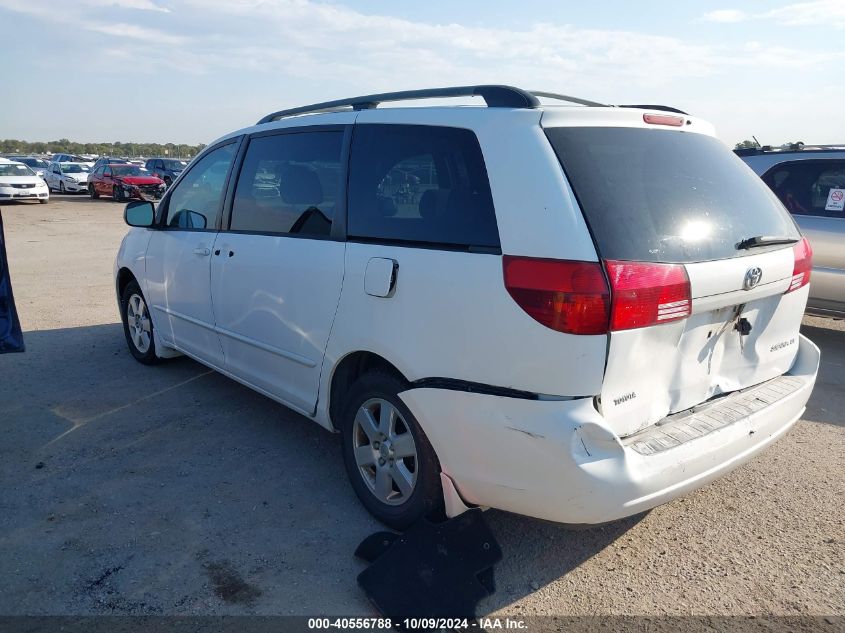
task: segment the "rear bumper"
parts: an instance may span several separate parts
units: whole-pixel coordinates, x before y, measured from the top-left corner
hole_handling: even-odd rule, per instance
[[[623,440],[610,431],[590,399],[562,401],[525,400],[439,389],[413,389],[399,394],[420,422],[438,455],[443,471],[452,478],[464,501],[558,522],[595,524],[629,516],[665,503],[697,488],[743,464],[786,433],[803,412],[815,382],[819,361],[819,349],[804,336],[800,336],[798,356],[775,400],[771,394],[780,388],[770,382],[765,406],[743,407],[740,400],[708,409],[712,424],[698,425],[699,433],[672,433],[679,440],[660,450],[643,449],[643,439],[656,439],[639,434]],[[729,421],[716,419],[722,406],[721,412],[732,411]],[[750,390],[742,393],[749,404]],[[653,426],[642,433],[655,432]]]

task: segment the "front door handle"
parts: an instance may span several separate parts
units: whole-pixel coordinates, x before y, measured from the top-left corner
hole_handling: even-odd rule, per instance
[[[207,248],[196,248],[192,251],[195,255],[204,256],[209,256],[210,252],[211,251]]]

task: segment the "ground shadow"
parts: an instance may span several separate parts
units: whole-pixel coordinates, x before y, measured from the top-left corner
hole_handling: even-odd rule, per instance
[[[813,326],[804,322],[800,331],[822,350],[819,369],[815,387],[808,403],[803,419],[838,426],[845,426],[845,413],[842,409],[842,403],[845,396],[845,330],[835,328],[840,322],[818,318]]]
[[[152,368],[138,364],[127,352],[120,323],[25,333],[27,353],[0,358],[0,429],[6,440],[0,448],[0,474],[8,484],[7,512],[0,513],[0,554],[25,562],[29,577],[13,579],[11,589],[0,596],[0,613],[204,613],[221,609],[233,613],[282,613],[291,606],[296,613],[371,613],[372,609],[354,581],[364,566],[352,554],[365,536],[383,528],[362,509],[346,480],[336,437],[302,416],[184,357]],[[627,532],[639,519],[578,531],[493,510],[487,518],[505,553],[496,573],[498,592],[479,607],[487,614],[562,577]],[[218,589],[222,578],[237,578],[238,592]]]

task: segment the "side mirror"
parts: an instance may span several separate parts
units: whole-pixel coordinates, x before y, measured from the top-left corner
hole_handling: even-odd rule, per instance
[[[136,200],[128,203],[124,210],[124,219],[127,225],[134,227],[150,228],[154,223],[155,211],[153,203],[149,201]]]

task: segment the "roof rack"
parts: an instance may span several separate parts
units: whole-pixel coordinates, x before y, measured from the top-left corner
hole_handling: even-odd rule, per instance
[[[535,91],[531,90],[530,94],[536,97],[541,97],[570,102],[590,107],[607,107],[607,104],[592,101],[570,96],[555,93],[540,91]]]
[[[308,113],[344,111],[350,107],[354,110],[372,109],[384,102],[390,102],[421,99],[480,96],[484,99],[488,107],[515,108],[534,108],[541,105],[538,97],[555,99],[592,107],[601,107],[605,104],[570,96],[540,91],[529,91],[506,85],[476,85],[403,91],[361,96],[325,102],[274,112],[262,118],[257,124],[267,123],[288,116]]]
[[[297,114],[336,111],[350,107],[354,110],[374,109],[379,103],[421,99],[479,96],[484,99],[488,107],[517,108],[534,108],[541,104],[533,93],[514,87],[503,85],[477,85],[414,90],[367,95],[325,102],[274,112],[262,118],[257,124],[262,124]]]
[[[749,156],[765,154],[771,154],[796,152],[809,153],[817,153],[845,151],[845,144],[819,144],[807,145],[802,142],[788,144],[784,146],[776,146],[767,145],[756,147],[735,149],[734,152],[739,156]]]
[[[468,97],[481,97],[485,100],[487,107],[512,108],[535,108],[541,105],[539,97],[574,103],[589,107],[611,107],[606,104],[567,95],[542,91],[529,91],[506,85],[473,85],[465,86],[412,90],[366,95],[324,102],[273,112],[259,120],[258,124],[268,123],[285,117],[309,113],[322,113],[353,110],[375,109],[380,103],[435,98]],[[682,114],[688,114],[674,107],[659,105],[621,105],[615,107],[636,108],[667,111]]]
[[[615,107],[640,109],[664,111],[681,114],[689,116],[689,113],[671,106],[652,104],[627,104],[621,105],[621,104]]]

